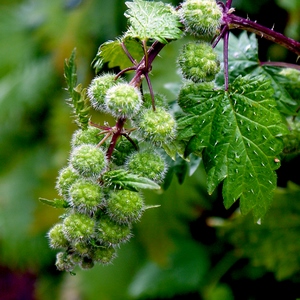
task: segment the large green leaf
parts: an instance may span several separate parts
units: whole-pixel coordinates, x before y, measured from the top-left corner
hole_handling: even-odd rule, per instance
[[[182,32],[180,28],[182,26],[177,15],[172,7],[161,2],[151,2],[140,0],[135,0],[132,2],[126,2],[128,9],[125,13],[125,16],[129,19],[130,26],[127,33],[128,35],[141,40],[147,40],[151,39],[156,40],[164,44],[168,44],[168,40],[174,40],[178,39],[182,36]]]
[[[198,153],[203,150],[203,160],[208,176],[208,192],[212,193],[219,183],[223,181],[223,195],[225,207],[228,208],[239,198],[241,211],[245,214],[252,210],[256,219],[263,217],[270,205],[276,185],[276,175],[274,171],[279,167],[278,156],[282,150],[282,141],[276,137],[286,134],[287,130],[276,107],[276,103],[273,97],[274,92],[269,81],[260,76],[253,78],[247,76],[237,78],[232,84],[227,92],[222,90],[208,90],[206,84],[190,85],[184,86],[180,93],[179,104],[188,115],[178,120],[179,138],[187,141],[187,153]]]
[[[291,96],[286,87],[288,84],[288,79],[280,73],[282,69],[281,68],[264,65],[259,61],[257,39],[254,34],[249,35],[244,31],[238,38],[233,35],[230,35],[229,46],[229,53],[228,57],[229,61],[229,71],[230,81],[233,81],[237,76],[250,74],[255,75],[264,75],[265,77],[270,79],[274,92],[274,97],[277,103],[278,109],[283,113],[288,115],[295,114],[297,109],[297,103]],[[217,49],[221,58],[223,50],[220,44]],[[218,82],[222,84],[223,74],[220,73],[218,77]]]

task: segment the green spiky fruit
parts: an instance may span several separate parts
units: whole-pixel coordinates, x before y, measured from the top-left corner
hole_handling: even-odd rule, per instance
[[[112,115],[116,117],[124,117],[129,118],[135,115],[139,110],[142,104],[142,99],[140,91],[136,88],[126,83],[119,83],[108,90],[105,97],[105,101],[106,111]]]
[[[94,267],[94,262],[91,258],[85,257],[84,256],[79,264],[80,268],[84,270],[86,270],[90,269]]]
[[[81,241],[85,241],[91,239],[94,233],[95,229],[95,220],[92,218],[86,215],[78,213],[72,213],[64,219],[63,223],[63,227],[64,233],[67,239],[71,242]]]
[[[111,263],[116,256],[116,249],[113,247],[107,247],[101,246],[99,247],[95,247],[92,252],[91,254],[91,258],[96,262],[103,264],[107,264]]]
[[[183,49],[178,58],[178,63],[180,67],[182,74],[184,78],[189,79],[195,82],[210,81],[214,80],[215,76],[220,70],[220,63],[218,59],[216,53],[209,43],[204,42],[196,43],[192,42],[184,45]]]
[[[97,226],[98,238],[100,242],[106,245],[111,246],[115,246],[121,243],[128,241],[131,236],[131,228],[130,224],[120,224],[112,220],[107,216],[103,215],[99,221]]]
[[[111,219],[118,223],[123,224],[123,223],[127,224],[138,221],[142,214],[144,209],[144,205],[142,197],[140,193],[127,190],[117,190],[115,191],[111,191],[107,199],[106,208],[107,212]]]
[[[95,177],[99,176],[106,166],[107,164],[107,160],[104,151],[100,148],[93,145],[88,144],[84,144],[73,149],[72,154],[71,152],[70,162],[74,169],[81,175],[85,177]]]
[[[64,197],[67,200],[69,197],[69,190],[71,185],[80,177],[77,172],[76,172],[72,166],[67,166],[60,171],[58,178],[57,177],[56,187],[60,196]]]
[[[63,224],[57,224],[53,226],[48,233],[49,241],[51,247],[55,249],[64,249],[68,248],[69,244],[69,241],[66,239],[63,228]]]
[[[79,212],[89,214],[94,213],[98,209],[101,204],[103,200],[103,193],[101,187],[96,183],[90,180],[82,178],[77,180],[70,188],[69,194],[70,198],[69,202],[74,209]]]
[[[159,154],[154,151],[142,151],[140,152],[136,152],[129,156],[126,163],[127,168],[131,173],[139,175],[139,176],[148,178],[156,182],[161,182],[164,178],[166,171],[166,165],[164,159]]]
[[[138,140],[133,138],[133,140],[132,138],[133,143],[127,139],[123,137],[121,137],[117,142],[111,159],[113,163],[114,163],[118,166],[120,166],[124,164],[128,155],[135,151],[138,146]],[[135,145],[133,144],[134,142],[135,144]]]
[[[138,122],[138,126],[143,137],[144,138],[153,142],[154,143],[165,143],[175,138],[176,130],[176,122],[172,115],[163,108],[157,106],[155,112],[151,109],[145,109],[142,113]]]
[[[181,21],[185,26],[186,31],[193,35],[200,37],[212,36],[216,34],[221,25],[222,13],[220,6],[216,2],[215,0],[185,0],[182,4],[179,14]]]
[[[94,108],[97,110],[103,110],[104,101],[107,90],[116,84],[115,78],[115,74],[105,74],[94,78],[91,83],[89,87],[87,92],[92,106]]]
[[[74,269],[75,265],[70,258],[70,256],[65,252],[58,252],[56,256],[56,262],[55,264],[58,270],[61,271],[65,271],[70,272]]]
[[[85,144],[97,145],[101,140],[103,137],[103,135],[99,135],[100,131],[99,129],[93,126],[88,126],[87,129],[83,130],[84,129],[79,129],[74,132],[71,143],[73,147],[76,147]]]

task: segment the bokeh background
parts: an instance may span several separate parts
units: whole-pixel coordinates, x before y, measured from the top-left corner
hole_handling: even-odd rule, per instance
[[[262,225],[253,224],[251,216],[240,218],[234,207],[227,211],[223,208],[220,190],[211,196],[207,196],[205,174],[201,165],[191,177],[182,175],[188,166],[179,159],[174,163],[175,174],[166,192],[145,192],[145,203],[162,206],[146,211],[141,221],[134,228],[134,237],[119,249],[117,258],[112,265],[96,267],[88,271],[76,270],[76,276],[57,271],[54,265],[56,252],[48,247],[47,232],[63,212],[40,203],[39,197],[51,199],[58,197],[54,186],[58,172],[66,164],[70,149],[70,139],[76,126],[70,117],[70,108],[65,101],[67,97],[63,72],[64,59],[69,57],[73,49],[77,48],[78,81],[87,86],[95,74],[91,64],[100,44],[120,36],[126,28],[126,20],[123,14],[126,9],[125,0],[0,0],[0,300],[71,300],[190,299],[221,300],[242,299],[295,299],[300,296],[300,218],[299,159],[285,160],[278,174],[280,186],[276,192],[273,206]],[[233,5],[239,15],[246,16],[300,41],[300,0],[233,0]],[[152,82],[155,90],[166,94],[171,102],[177,98],[172,87],[181,81],[176,68],[176,57],[183,41],[177,41],[165,47],[153,66]],[[280,47],[259,39],[260,59],[295,62],[295,57]],[[104,122],[103,116],[94,114],[95,121]],[[284,298],[278,298],[278,294],[285,294]],[[172,1],[175,6],[180,1]]]

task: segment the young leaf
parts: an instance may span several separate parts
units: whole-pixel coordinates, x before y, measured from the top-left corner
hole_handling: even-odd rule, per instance
[[[103,178],[104,182],[108,182],[110,186],[111,185],[118,186],[116,187],[127,189],[133,191],[137,191],[140,189],[160,189],[160,186],[153,181],[147,178],[143,177],[130,173],[126,170],[118,169],[119,170],[115,170],[107,172],[103,175]]]
[[[188,142],[189,153],[203,150],[203,162],[207,171],[208,179],[208,192],[211,194],[220,182],[224,180],[223,191],[224,204],[227,209],[239,198],[241,211],[244,215],[252,210],[256,219],[262,218],[270,205],[276,185],[276,175],[274,171],[279,165],[277,158],[282,150],[282,143],[277,137],[286,134],[287,130],[276,107],[276,103],[272,96],[274,92],[269,81],[260,76],[253,78],[247,76],[237,78],[230,87],[228,92],[215,90],[210,92],[201,84],[195,85],[193,91],[188,87],[182,90],[179,103],[182,108],[188,115],[178,121],[179,138],[184,139]]]
[[[123,40],[118,39],[114,41],[109,41],[104,43],[99,47],[98,52],[93,62],[93,65],[97,73],[101,71],[105,63],[108,63],[108,67],[111,68],[119,67],[122,70],[129,67],[133,65],[128,57],[122,47],[122,41],[130,54],[137,62],[141,60],[144,54],[142,47],[140,42],[135,39],[126,36]]]
[[[89,120],[89,108],[87,95],[86,90],[82,88],[81,84],[77,85],[77,70],[75,62],[76,50],[74,49],[71,54],[70,58],[65,60],[64,69],[64,74],[67,84],[67,89],[69,93],[71,98],[66,101],[73,108],[73,112],[77,125],[83,129],[87,128]]]
[[[132,2],[127,2],[125,3],[129,9],[125,13],[125,15],[128,19],[130,26],[126,34],[131,37],[140,39],[141,40],[146,40],[153,39],[158,41],[164,44],[168,44],[168,40],[174,40],[178,39],[182,36],[182,32],[180,28],[182,26],[177,15],[172,7],[161,2],[151,2],[140,0],[135,0]]]

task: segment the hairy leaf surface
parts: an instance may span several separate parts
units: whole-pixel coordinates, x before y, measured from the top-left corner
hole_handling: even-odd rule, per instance
[[[288,81],[289,80],[280,74],[281,68],[265,65],[259,60],[257,39],[255,34],[248,35],[245,31],[238,38],[233,35],[230,35],[229,46],[229,71],[230,81],[233,81],[237,76],[250,74],[255,75],[264,75],[265,77],[270,79],[274,92],[274,98],[280,111],[285,114],[292,115],[296,114],[297,102],[292,97],[286,88]],[[218,48],[220,57],[222,57],[222,48],[220,44]],[[220,73],[218,80],[221,83],[223,79],[223,74]]]
[[[130,60],[122,47],[122,43],[123,43],[132,57],[138,62],[142,59],[144,53],[140,42],[135,39],[127,37],[122,40],[120,39],[113,41],[109,41],[104,43],[99,47],[97,55],[93,62],[93,65],[96,70],[96,73],[100,72],[103,68],[104,64],[107,63],[109,68],[113,68],[118,67],[122,70],[123,69],[133,66],[132,62]]]
[[[276,103],[273,97],[274,92],[269,80],[265,80],[262,76],[254,78],[247,76],[237,78],[230,87],[228,92],[219,90],[209,91],[205,84],[194,85],[192,89],[188,86],[183,88],[180,95],[179,103],[186,115],[178,120],[179,138],[187,141],[186,154],[203,152],[203,160],[208,176],[208,192],[212,193],[217,186],[224,180],[223,191],[224,204],[227,209],[239,198],[241,211],[245,214],[252,210],[256,219],[263,217],[269,207],[276,184],[276,175],[274,171],[280,166],[277,159],[282,149],[282,141],[276,137],[285,134],[287,129],[282,122],[281,117],[276,107]]]
[[[128,35],[141,40],[147,40],[152,39],[157,40],[163,44],[167,44],[169,40],[174,40],[179,39],[182,35],[182,31],[180,30],[181,24],[178,17],[173,10],[175,10],[169,5],[167,5],[161,2],[151,2],[140,0],[135,0],[132,2],[126,2],[128,9],[125,13],[125,15],[128,19],[130,26],[127,33]]]
[[[115,170],[107,172],[103,175],[103,177],[104,181],[111,185],[121,188],[127,189],[133,191],[137,191],[141,189],[160,189],[160,186],[153,181],[147,178],[143,177],[130,173],[129,172],[125,170],[119,169],[120,170]]]
[[[82,85],[80,84],[77,85],[77,70],[75,62],[76,50],[74,49],[71,54],[70,58],[65,60],[64,69],[64,74],[67,84],[67,89],[71,97],[71,98],[67,100],[68,104],[73,108],[73,113],[77,123],[79,127],[83,128],[87,128],[89,120],[89,109],[90,109],[87,96],[86,89],[82,88]]]

